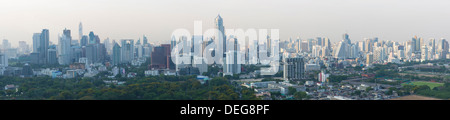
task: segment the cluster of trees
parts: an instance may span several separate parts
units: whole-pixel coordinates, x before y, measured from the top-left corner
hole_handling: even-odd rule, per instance
[[[430,89],[430,87],[425,85],[410,87],[417,94],[432,97],[444,99],[450,99],[450,83],[445,83],[444,86],[439,87],[435,87],[432,89]]]
[[[4,86],[10,84],[19,85],[18,91],[12,90],[0,90],[0,99],[39,99],[62,100],[146,100],[236,100],[241,99],[250,100],[257,99],[252,90],[246,89],[237,89],[225,78],[214,78],[203,85],[193,76],[162,76],[129,78],[120,78],[115,80],[127,82],[123,85],[107,84],[103,80],[111,80],[104,78],[85,78],[63,79],[54,79],[47,77],[24,78],[0,76],[0,86]]]
[[[329,79],[329,82],[335,83],[339,83],[343,80],[345,80],[349,77],[346,75],[330,75],[328,79]]]

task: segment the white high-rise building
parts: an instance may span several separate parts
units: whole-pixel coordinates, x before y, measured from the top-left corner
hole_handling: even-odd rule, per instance
[[[131,62],[134,58],[134,50],[135,52],[134,45],[134,40],[130,39],[125,39],[121,40],[121,61],[122,63],[126,63]]]
[[[83,34],[83,30],[82,23],[80,21],[79,28],[79,38],[77,38],[81,41]]]
[[[0,53],[0,67],[8,67],[8,56],[7,58],[6,54]]]
[[[228,44],[233,46],[227,46],[229,47],[229,51],[226,52],[226,57],[224,68],[224,76],[226,75],[230,75],[237,74],[241,73],[241,62],[243,53],[239,50],[240,47],[238,43],[237,38],[231,38],[229,41],[229,43],[234,43],[232,44]]]
[[[33,36],[32,40],[33,38],[33,52],[36,53],[40,51],[38,49],[40,44],[40,39],[41,33],[34,33]]]
[[[425,45],[421,47],[421,61],[425,61],[428,60],[428,47]]]
[[[344,59],[347,57],[347,50],[346,52],[347,48],[347,43],[346,45],[345,41],[340,41],[337,46],[335,50],[334,51],[334,56],[335,58]]]
[[[71,44],[72,38],[70,32],[70,30],[65,29],[62,36],[59,36],[59,45],[58,49],[59,55],[58,60],[59,64],[64,65],[66,65],[71,64],[72,52]]]

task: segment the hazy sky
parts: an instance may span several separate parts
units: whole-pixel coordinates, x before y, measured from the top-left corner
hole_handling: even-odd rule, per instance
[[[318,37],[329,37],[333,42],[340,41],[343,33],[348,32],[352,41],[360,41],[364,38],[378,37],[382,40],[404,41],[409,40],[414,34],[427,39],[433,37],[450,39],[450,1],[446,0],[156,0],[25,0],[0,0],[0,39],[7,39],[15,46],[22,40],[32,44],[32,34],[38,32],[45,28],[50,29],[50,39],[53,43],[57,43],[57,36],[66,28],[71,29],[73,38],[78,40],[78,23],[82,21],[85,35],[91,30],[103,40],[107,38],[119,40],[131,38],[136,40],[146,34],[152,43],[168,43],[174,30],[178,28],[185,28],[193,32],[193,25],[195,20],[203,20],[203,31],[214,26],[214,18],[220,13],[224,20],[225,28],[240,28],[244,29],[253,28],[279,29],[281,40],[299,37],[303,39]]]

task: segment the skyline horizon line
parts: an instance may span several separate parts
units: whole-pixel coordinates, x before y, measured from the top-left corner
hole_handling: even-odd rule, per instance
[[[143,34],[141,37],[135,38],[113,38],[109,37],[101,38],[100,41],[103,42],[107,39],[109,39],[112,44],[113,39],[114,40],[118,40],[118,41],[126,39],[139,40],[140,40],[142,36],[146,36],[148,40],[149,43],[153,43],[157,45],[166,44],[170,44],[170,43],[172,36],[168,37],[170,38],[166,40],[159,40],[156,42],[152,42],[151,38],[147,34]],[[34,35],[30,35],[30,40],[20,40],[15,42],[11,42],[10,39],[9,39],[4,36],[3,35],[2,41],[4,40],[8,40],[11,45],[11,47],[19,47],[19,43],[20,41],[24,41],[30,46],[32,46],[32,36]],[[292,36],[288,38],[281,39],[281,36],[279,41],[289,41],[289,39],[296,40],[298,37],[303,41],[310,39],[315,39],[319,37],[322,38],[330,38],[327,36],[317,36],[313,37],[303,38],[299,36],[293,37]],[[371,37],[365,37],[361,39],[363,40],[355,40],[350,37],[350,41],[351,40],[356,42],[365,41],[365,39],[368,39],[377,38],[381,41],[389,41],[398,42],[400,43],[409,41],[410,40],[400,41],[393,40],[383,39],[382,38],[375,36]],[[428,38],[422,37],[418,35],[413,35],[411,38],[418,36],[418,38],[423,38],[425,42],[426,41],[431,42],[428,40],[433,39],[438,40],[447,39],[443,37],[430,37]],[[345,39],[337,39],[339,40],[330,39],[331,43],[336,44]],[[52,44],[57,45],[58,41],[53,42],[50,34],[50,38],[49,42],[54,43]],[[68,29],[68,27],[62,27],[65,28],[60,31],[62,31],[67,29],[68,30],[72,31],[72,29]],[[345,32],[341,34],[349,34],[349,36],[352,36],[348,33],[350,32]],[[52,31],[48,28],[44,28],[40,30],[42,30],[46,29],[50,31]],[[92,30],[88,30],[90,31],[86,33],[94,32],[95,33],[96,32]],[[74,40],[78,40],[79,43],[81,38],[77,38],[79,39],[71,39]],[[89,34],[84,34],[84,32],[83,31],[83,36],[87,36]],[[62,32],[58,32],[58,36],[62,34]],[[217,28],[212,27],[208,29],[215,29]],[[84,22],[80,21],[79,23],[80,25]],[[34,32],[36,33],[31,33],[33,34],[38,33],[40,32]],[[203,36],[203,32],[206,30],[203,30],[202,34]],[[192,34],[191,37],[195,36]],[[4,43],[2,42],[0,44],[1,45]],[[99,36],[101,35],[97,34],[95,34]],[[242,28],[238,28],[236,29],[240,29]],[[248,29],[252,29],[254,28],[250,28]],[[190,31],[188,31],[192,33],[194,33]],[[73,32],[76,33],[76,32],[77,31]],[[225,31],[227,30],[226,28]]]

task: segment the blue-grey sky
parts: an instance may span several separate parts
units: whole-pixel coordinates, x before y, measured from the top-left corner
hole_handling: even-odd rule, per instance
[[[93,30],[102,40],[107,37],[118,40],[131,38],[136,40],[146,34],[152,43],[167,43],[173,30],[184,27],[193,33],[193,25],[195,20],[203,20],[203,30],[213,27],[214,18],[220,13],[224,20],[225,28],[256,28],[279,29],[281,40],[285,40],[290,37],[294,38],[298,36],[303,39],[318,37],[328,37],[334,42],[341,40],[342,33],[348,32],[352,41],[360,41],[364,38],[378,37],[382,40],[404,41],[409,40],[414,35],[427,39],[433,37],[450,39],[450,1],[446,0],[0,0],[0,39],[7,39],[12,42],[13,46],[17,46],[18,41],[27,41],[30,45],[32,41],[32,34],[46,28],[50,30],[50,39],[53,43],[57,43],[57,36],[65,28],[71,29],[74,39],[78,39],[78,23],[83,21],[84,35]]]

